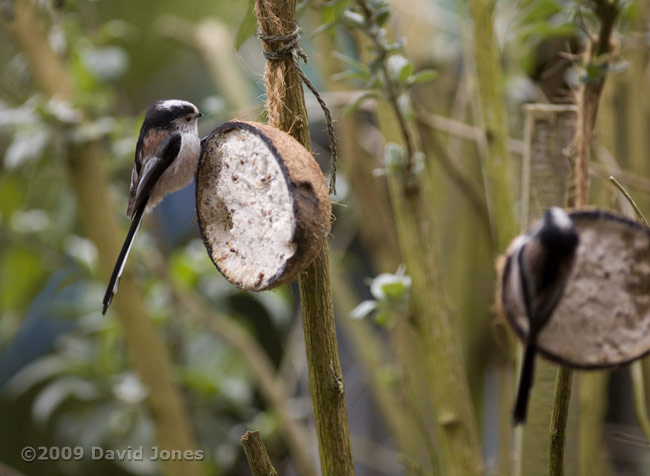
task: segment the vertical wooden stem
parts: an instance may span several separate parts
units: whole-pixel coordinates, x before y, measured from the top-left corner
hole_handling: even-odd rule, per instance
[[[343,380],[338,351],[330,283],[328,246],[326,244],[316,258],[300,277],[301,306],[309,374],[310,390],[317,429],[322,476],[348,476],[354,473]],[[311,151],[311,145],[301,80],[297,69],[298,65],[292,59],[267,61],[265,72],[265,83],[267,98],[267,110],[270,124],[289,133]],[[260,32],[267,37],[289,35],[296,29],[295,0],[257,0],[255,7]],[[264,50],[270,50],[279,46],[263,42]]]
[[[557,374],[556,389],[556,398],[552,413],[551,420],[550,445],[549,452],[549,476],[564,476],[564,451],[565,447],[567,419],[571,393],[570,392],[573,370],[564,367],[560,367]]]
[[[470,0],[469,5],[474,24],[474,29],[477,84],[479,94],[487,155],[485,166],[485,179],[488,196],[488,203],[492,220],[496,246],[500,250],[506,249],[511,239],[516,235],[518,228],[514,211],[514,200],[511,164],[508,147],[508,131],[506,105],[504,99],[504,83],[497,42],[494,32],[494,14],[495,0]]]
[[[592,138],[601,95],[607,74],[608,61],[601,61],[604,56],[612,50],[610,40],[620,9],[619,0],[595,0],[591,5],[600,22],[600,30],[597,40],[589,42],[585,57],[585,62],[587,75],[578,92],[578,119],[575,140],[575,146],[577,153],[574,165],[574,179],[575,183],[574,196],[569,198],[571,203],[578,208],[587,206],[589,202],[589,175]],[[564,475],[564,440],[568,409],[571,392],[570,386],[572,370],[561,367],[558,375],[554,406],[554,416],[551,428],[550,475]],[[604,391],[598,379],[586,377],[580,385],[583,403],[594,393]],[[597,412],[593,412],[585,418],[598,417]],[[591,440],[593,435],[583,435]]]

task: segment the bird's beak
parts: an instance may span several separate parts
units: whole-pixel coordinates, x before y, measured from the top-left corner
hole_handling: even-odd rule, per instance
[[[197,113],[196,117],[198,118],[203,117],[203,114],[199,112],[200,113]]]

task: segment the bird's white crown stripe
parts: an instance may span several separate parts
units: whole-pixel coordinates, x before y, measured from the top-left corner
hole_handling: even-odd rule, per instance
[[[573,223],[569,215],[562,209],[558,207],[554,207],[550,209],[553,219],[556,225],[561,228],[569,229],[573,227]]]
[[[170,110],[174,108],[179,107],[190,106],[196,109],[196,107],[191,103],[187,101],[175,99],[168,99],[170,100],[165,100],[160,103],[159,107],[163,109]]]

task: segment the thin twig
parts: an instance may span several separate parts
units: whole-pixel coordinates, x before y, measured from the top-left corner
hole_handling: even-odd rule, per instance
[[[407,121],[399,106],[399,99],[397,94],[396,87],[390,74],[386,61],[382,61],[381,65],[387,97],[389,103],[397,120],[401,135],[406,149],[407,159],[405,170],[405,185],[410,184],[410,177],[414,169],[415,151],[414,141],[408,128]],[[357,0],[357,1],[369,26],[366,31],[374,43],[377,50],[381,54],[387,54],[378,33],[380,29],[375,22],[373,15],[365,0]]]
[[[616,187],[623,195],[628,201],[640,221],[648,227],[648,222],[644,215],[634,200],[629,193],[620,183],[614,176],[610,176],[608,180],[616,186]]]

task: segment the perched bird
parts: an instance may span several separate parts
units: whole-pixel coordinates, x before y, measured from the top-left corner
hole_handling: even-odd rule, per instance
[[[512,294],[525,311],[528,319],[529,327],[516,400],[513,414],[514,424],[525,423],[529,394],[533,383],[535,355],[538,335],[549,321],[562,297],[574,263],[579,240],[578,233],[569,215],[562,208],[554,207],[547,210],[541,220],[526,234],[516,238],[512,246],[513,251],[508,257],[504,273],[504,286],[510,286]]]
[[[154,208],[166,195],[187,186],[195,174],[200,154],[200,144],[197,121],[202,115],[196,106],[189,102],[181,100],[162,100],[154,103],[147,112],[141,128],[136,148],[134,167],[132,171],[127,214],[132,222],[112,273],[103,301],[102,314],[105,314],[118,288],[120,278],[135,236],[139,228],[145,210]]]

